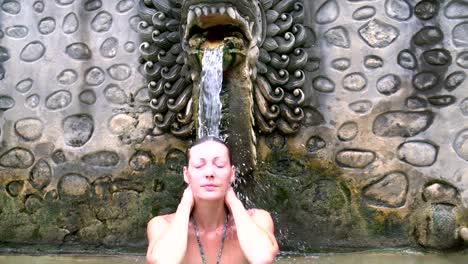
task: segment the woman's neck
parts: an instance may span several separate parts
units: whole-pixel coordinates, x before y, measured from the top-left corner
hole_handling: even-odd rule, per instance
[[[227,214],[227,209],[225,205],[224,201],[217,202],[209,201],[197,201],[194,208],[192,212],[192,216],[196,222],[198,227],[202,230],[207,231],[211,231],[215,230],[224,225]]]

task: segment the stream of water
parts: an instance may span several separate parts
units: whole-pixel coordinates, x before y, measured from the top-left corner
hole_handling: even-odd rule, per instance
[[[221,118],[221,111],[222,107],[220,97],[223,79],[223,46],[213,49],[209,48],[204,50],[204,53],[202,61],[202,70],[200,86],[199,106],[198,121],[199,121],[198,138],[206,136],[212,136],[219,137],[219,130]]]

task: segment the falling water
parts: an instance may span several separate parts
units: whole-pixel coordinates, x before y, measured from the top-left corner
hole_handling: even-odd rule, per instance
[[[223,79],[223,46],[213,49],[209,48],[204,50],[204,53],[202,61],[202,70],[200,86],[199,107],[199,120],[198,139],[207,135],[219,137],[219,131],[221,116],[221,111],[222,107],[220,97]]]

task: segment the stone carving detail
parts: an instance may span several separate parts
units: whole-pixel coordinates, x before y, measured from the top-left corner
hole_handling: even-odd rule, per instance
[[[363,192],[364,197],[366,201],[369,205],[380,206],[392,208],[402,207],[405,204],[408,191],[408,181],[407,177],[404,173],[400,172],[393,172],[388,174],[376,181],[364,187]]]
[[[305,80],[305,72],[306,66],[311,60],[304,49],[312,44],[312,32],[303,25],[304,10],[302,1],[281,0],[279,1],[254,1],[253,5],[260,5],[265,17],[251,17],[251,21],[259,20],[264,24],[252,24],[253,28],[247,31],[255,31],[264,32],[260,39],[256,40],[258,44],[257,48],[259,55],[252,75],[254,106],[254,114],[256,125],[260,131],[269,133],[277,129],[282,133],[289,134],[297,131],[304,116],[304,112],[301,106],[304,100],[304,94],[302,90]],[[152,98],[151,105],[155,114],[154,121],[158,127],[179,136],[186,136],[191,134],[194,126],[192,118],[194,114],[191,106],[192,82],[189,75],[190,69],[186,63],[187,55],[182,46],[184,32],[179,31],[187,26],[188,22],[180,19],[187,17],[191,22],[197,15],[194,9],[185,14],[178,1],[172,0],[163,1],[140,1],[140,14],[145,21],[138,26],[145,42],[140,46],[140,51],[145,61],[143,68],[149,82],[149,91]],[[229,2],[232,7],[220,9],[214,9],[215,12],[226,12],[234,18],[237,12],[244,16],[252,16],[246,11],[245,15],[243,9],[234,2]],[[331,1],[323,7],[327,9],[336,7],[336,1]],[[325,16],[322,22],[327,23],[333,17]]]

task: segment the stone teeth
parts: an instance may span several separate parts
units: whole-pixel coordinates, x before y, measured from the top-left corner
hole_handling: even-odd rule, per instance
[[[212,14],[216,14],[217,12],[217,8],[213,6],[212,8],[211,6],[211,12]]]
[[[232,18],[232,19],[236,19],[236,13],[237,13],[234,9],[233,7],[229,7],[228,6],[227,11],[228,16]]]
[[[250,22],[249,24],[250,32],[253,32],[254,22]]]
[[[187,24],[191,25],[195,19],[195,12],[193,10],[189,10],[187,17]]]
[[[206,6],[205,5],[202,9],[203,13],[203,15],[207,16],[209,13],[209,8]]]
[[[194,9],[194,11],[197,17],[200,17],[202,13],[202,12],[201,8],[197,7]]]
[[[226,8],[223,6],[222,5],[219,9],[219,13],[221,14],[225,14],[226,12]]]

